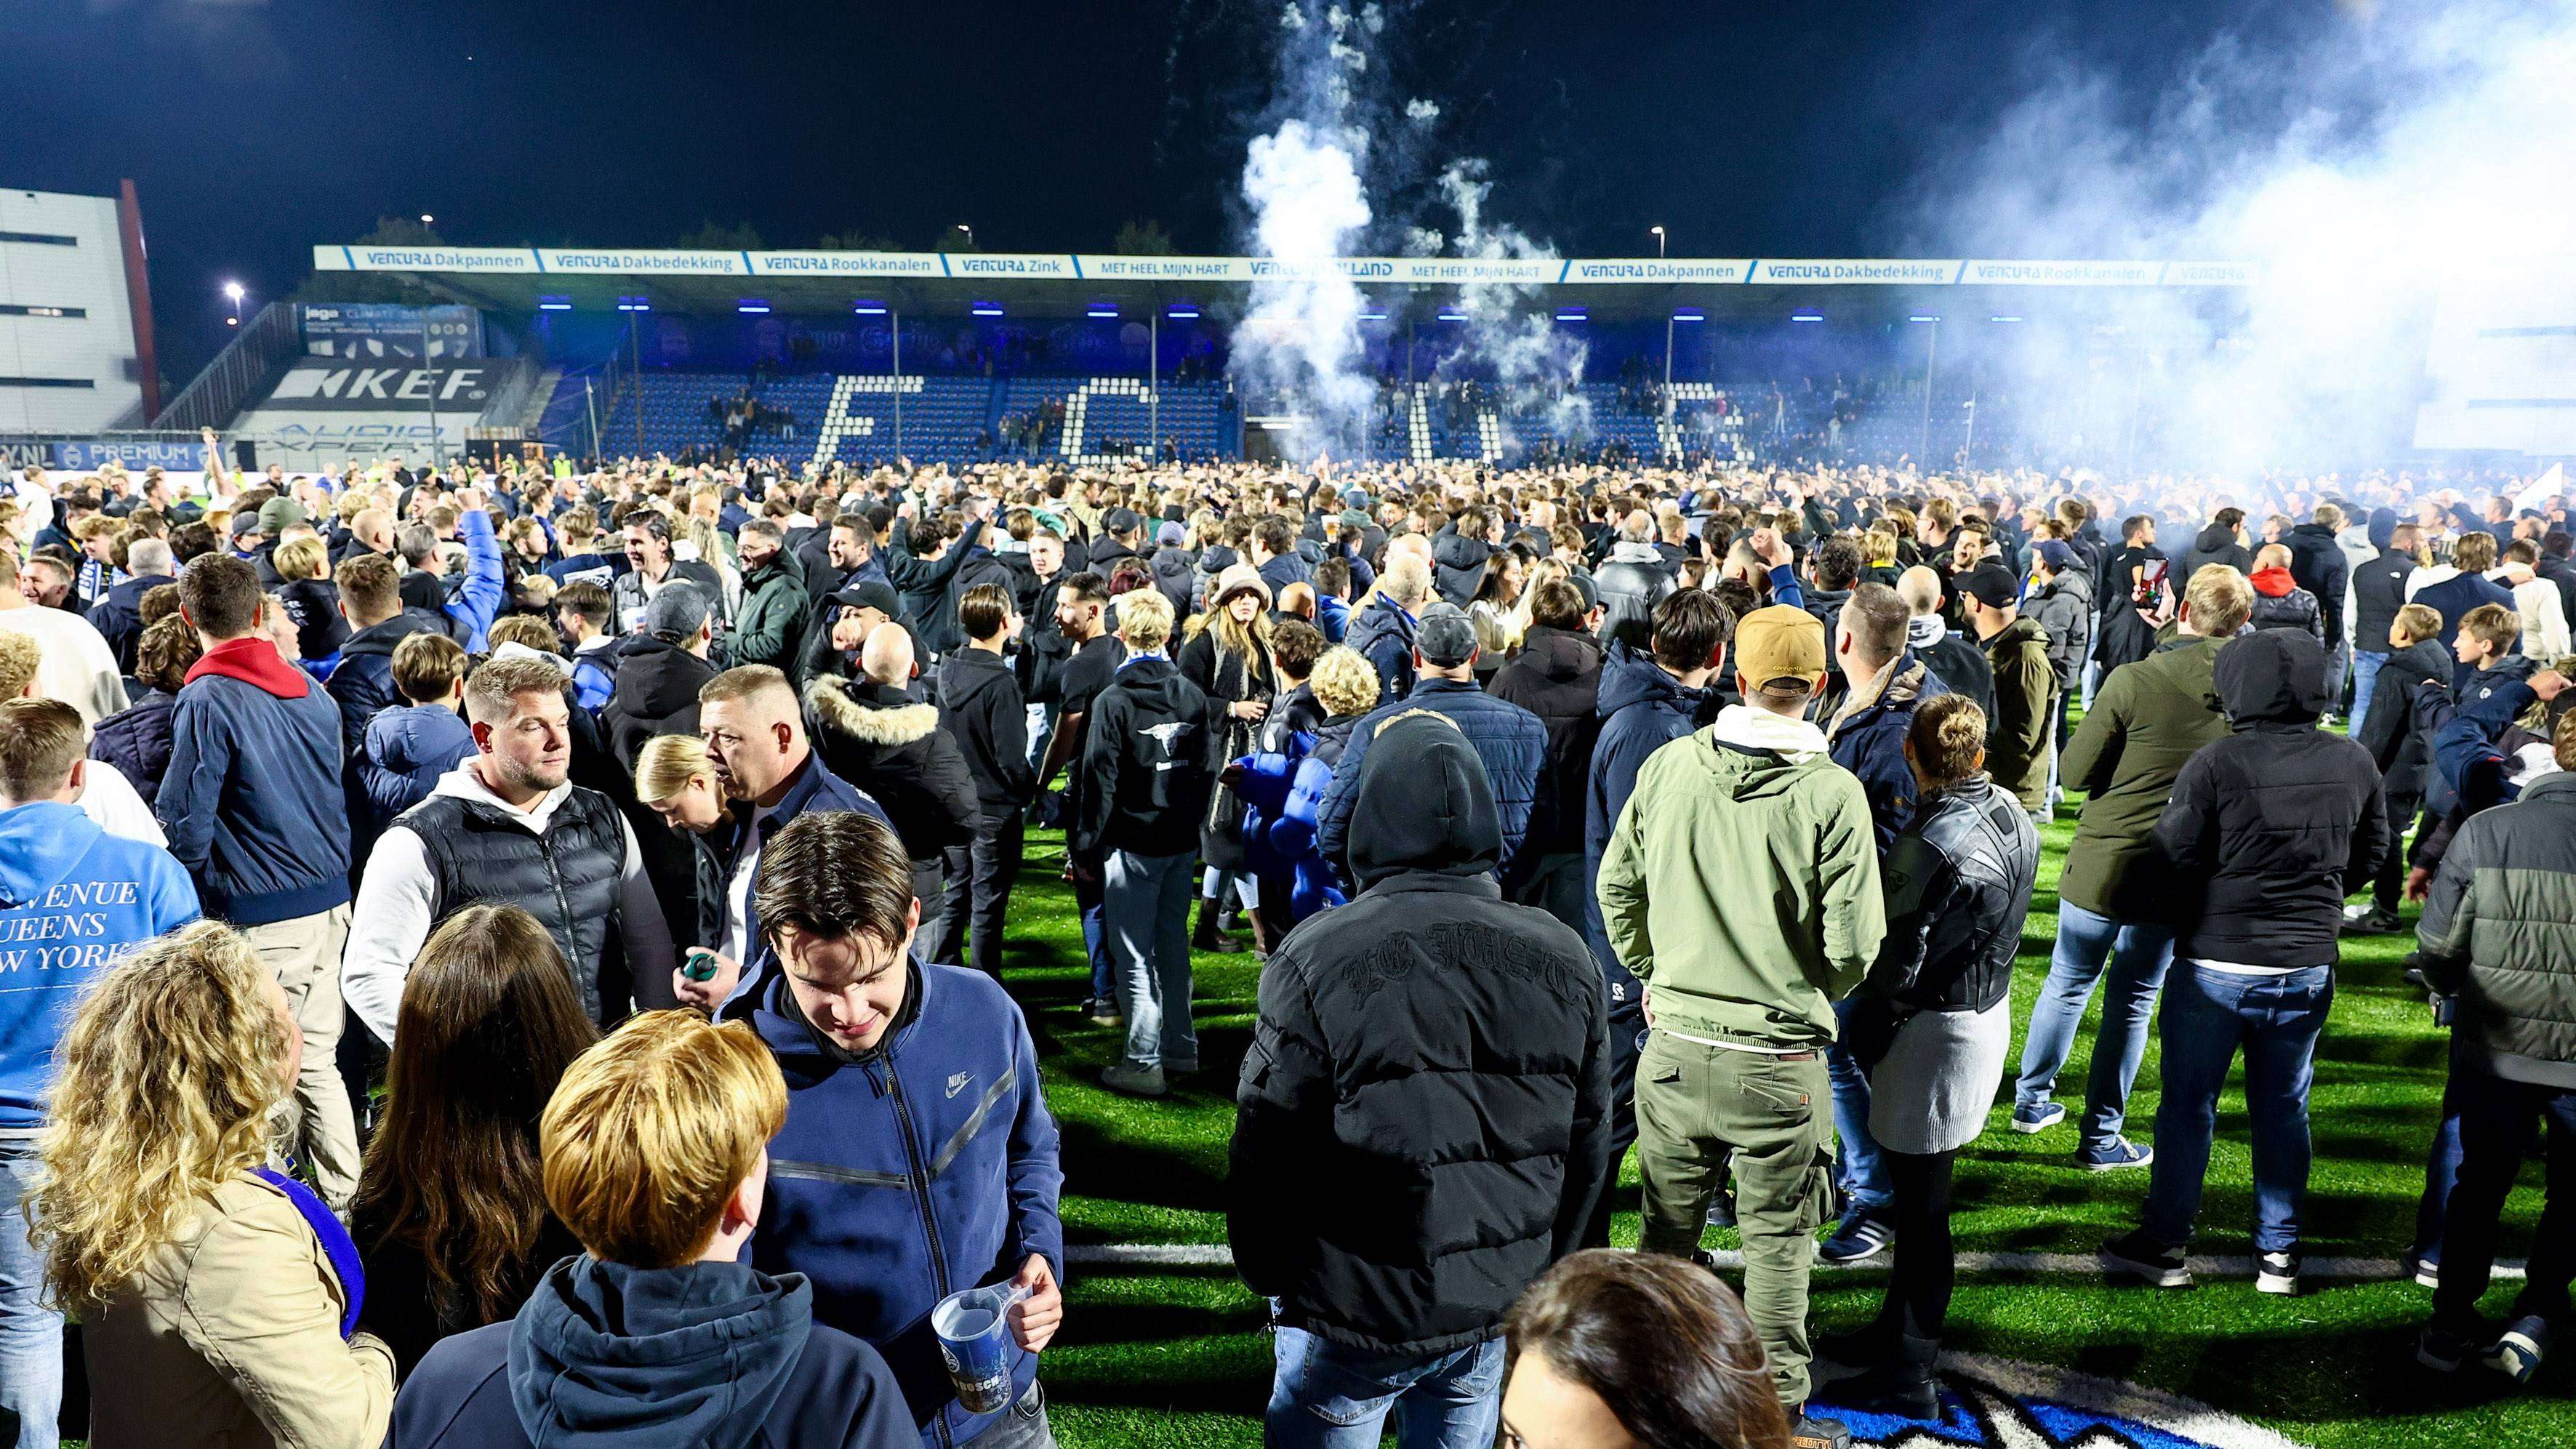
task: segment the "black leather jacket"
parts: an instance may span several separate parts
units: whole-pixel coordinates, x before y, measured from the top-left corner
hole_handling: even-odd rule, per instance
[[[2014,796],[1981,775],[1921,800],[1913,823],[1892,844],[1883,867],[1889,929],[1878,958],[1859,991],[1906,1014],[1917,1011],[1984,1011],[2007,997],[2011,970],[2033,890],[2040,852],[2038,833]]]

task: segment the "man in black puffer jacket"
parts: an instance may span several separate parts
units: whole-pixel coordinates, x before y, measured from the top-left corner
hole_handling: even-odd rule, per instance
[[[2101,1260],[2112,1273],[2163,1287],[2190,1286],[2185,1256],[2199,1204],[2220,1093],[2240,1044],[2245,1054],[2254,1151],[2258,1291],[2298,1292],[2301,1218],[2310,1154],[2307,1105],[2314,1047],[2331,1005],[2342,900],[2371,880],[2389,839],[2381,781],[2367,750],[2316,725],[2327,704],[2325,648],[2306,632],[2258,629],[2219,651],[2212,684],[2235,733],[2203,746],[2185,765],[2153,833],[2195,901],[2185,906],[2161,1009],[2162,1092],[2148,1200],[2139,1230],[2105,1244]]]
[[[941,725],[938,707],[914,700],[906,690],[914,674],[915,657],[909,635],[897,624],[881,624],[867,637],[861,653],[862,677],[851,682],[827,675],[808,682],[804,696],[809,734],[819,757],[833,774],[867,792],[883,807],[910,859],[921,915],[917,936],[926,946],[941,940],[945,858],[949,848],[971,842],[977,811],[977,789],[955,738]]]
[[[1487,1443],[1495,1432],[1501,1382],[1503,1313],[1521,1290],[1552,1262],[1575,1249],[1609,1172],[1607,1019],[1601,977],[1579,935],[1539,911],[1504,903],[1492,878],[1503,841],[1479,754],[1447,718],[1407,714],[1388,723],[1372,743],[1359,784],[1350,860],[1362,892],[1348,905],[1307,918],[1285,939],[1262,973],[1259,1019],[1241,1074],[1228,1189],[1229,1237],[1240,1274],[1255,1292],[1279,1299],[1275,1381],[1267,1410],[1273,1439],[1336,1401],[1376,1400],[1376,1419],[1346,1427],[1373,1438],[1387,1410],[1400,1406],[1410,1434],[1449,1444]]]

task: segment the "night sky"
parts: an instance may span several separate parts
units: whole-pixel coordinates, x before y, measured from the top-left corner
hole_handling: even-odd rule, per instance
[[[183,382],[223,340],[219,282],[238,277],[258,300],[281,297],[308,271],[311,244],[357,239],[382,215],[433,213],[445,241],[488,245],[668,245],[702,223],[749,224],[773,248],[854,232],[918,249],[961,220],[985,250],[1106,250],[1123,220],[1153,218],[1184,252],[1233,252],[1241,220],[1236,188],[1247,138],[1269,116],[1277,0],[1149,0],[901,5],[442,0],[402,5],[318,0],[0,0],[10,87],[0,128],[0,185],[109,195],[124,175],[140,186],[167,372]],[[1676,255],[1945,254],[1911,209],[1934,162],[1978,137],[2015,97],[2068,64],[2102,68],[2141,107],[2226,23],[2295,31],[2328,11],[2322,0],[2264,8],[2182,0],[2150,7],[2037,0],[1896,5],[1393,2],[1368,86],[1376,104],[1432,98],[1443,113],[1411,176],[1372,178],[1381,219],[1439,221],[1428,180],[1446,160],[1475,154],[1492,162],[1491,214],[1572,255],[1651,255],[1650,224],[1667,225]]]

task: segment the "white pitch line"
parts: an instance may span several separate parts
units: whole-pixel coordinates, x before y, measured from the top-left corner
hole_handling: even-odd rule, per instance
[[[1212,1244],[1122,1244],[1118,1245],[1070,1245],[1066,1251],[1069,1264],[1094,1266],[1215,1268],[1233,1265],[1229,1248]],[[1957,1270],[1964,1275],[2107,1276],[2097,1257],[2088,1254],[1968,1252],[1957,1256]],[[2335,1281],[2389,1281],[2412,1276],[2397,1261],[2338,1257],[2307,1260],[2302,1267],[2303,1277]],[[2220,1279],[2247,1279],[2254,1276],[2255,1260],[2246,1256],[2192,1257],[2189,1266],[2196,1276]],[[1816,1268],[1829,1273],[1885,1271],[1889,1262],[1883,1257],[1848,1267],[1817,1261]],[[2498,1262],[2492,1275],[2498,1281],[2516,1281],[2526,1276],[2521,1262]],[[1720,1249],[1711,1254],[1721,1268],[1739,1272],[1744,1264],[1740,1251]]]

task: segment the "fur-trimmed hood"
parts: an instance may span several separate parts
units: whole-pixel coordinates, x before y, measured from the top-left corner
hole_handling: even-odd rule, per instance
[[[870,681],[848,681],[829,675],[816,677],[807,686],[805,699],[819,723],[863,743],[893,748],[926,739],[939,725],[939,712],[935,706],[914,701],[897,691]]]

